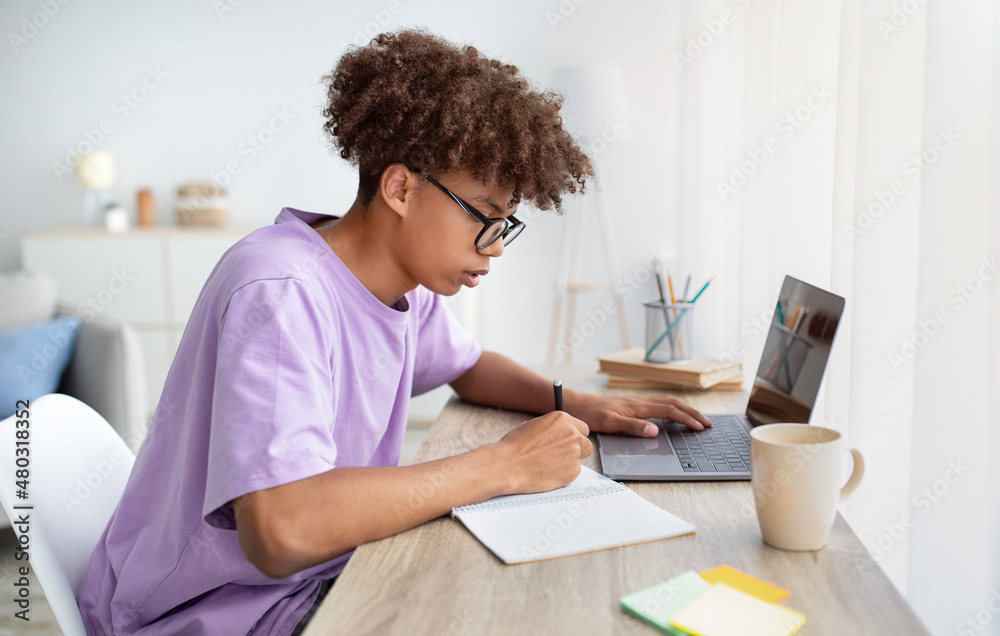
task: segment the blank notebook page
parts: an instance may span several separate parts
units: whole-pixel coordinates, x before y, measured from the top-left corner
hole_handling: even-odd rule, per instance
[[[452,512],[480,541],[503,561],[509,564],[542,560],[674,537],[695,532],[695,526],[654,505],[633,492],[628,487],[582,466],[580,475],[566,487],[543,493],[497,497],[475,505],[456,508]]]

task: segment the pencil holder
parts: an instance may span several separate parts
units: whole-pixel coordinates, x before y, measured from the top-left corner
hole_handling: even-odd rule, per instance
[[[646,314],[645,360],[654,363],[673,363],[691,361],[693,354],[693,343],[692,328],[694,320],[694,303],[665,303],[658,301],[648,301],[644,303]]]

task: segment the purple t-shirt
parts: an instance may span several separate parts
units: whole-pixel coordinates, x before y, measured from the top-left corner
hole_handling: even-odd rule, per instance
[[[419,286],[388,308],[366,289],[309,224],[328,217],[284,208],[273,225],[255,231],[228,250],[209,277],[194,308],[121,501],[92,555],[78,601],[89,634],[173,635],[178,634],[289,634],[318,595],[319,582],[341,572],[349,553],[283,579],[269,579],[245,558],[238,543],[232,501],[241,495],[313,476],[339,466],[396,466],[405,430],[409,398],[455,379],[476,363],[482,350],[458,324],[437,295]]]

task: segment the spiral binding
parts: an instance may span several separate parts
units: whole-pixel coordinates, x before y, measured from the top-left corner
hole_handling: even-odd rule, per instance
[[[526,495],[518,495],[499,501],[489,501],[455,508],[452,512],[453,516],[470,513],[498,511],[546,504],[556,502],[610,494],[629,489],[624,484],[613,481],[580,488],[575,488],[568,490]]]

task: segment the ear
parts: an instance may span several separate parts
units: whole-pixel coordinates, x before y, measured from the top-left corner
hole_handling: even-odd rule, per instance
[[[383,170],[379,183],[379,193],[388,206],[398,215],[405,218],[410,213],[417,184],[416,175],[412,172],[402,163],[392,163]]]

